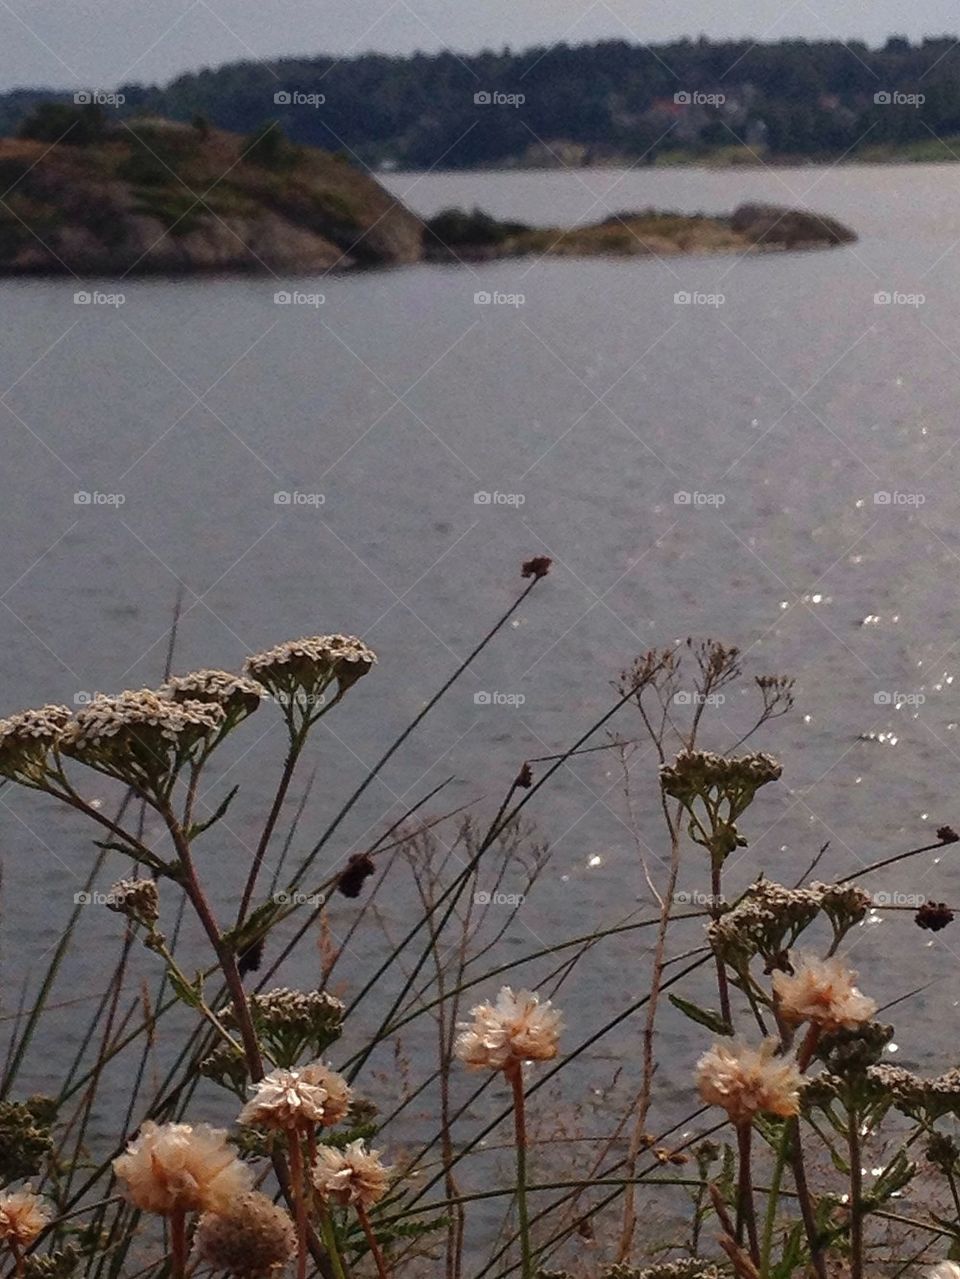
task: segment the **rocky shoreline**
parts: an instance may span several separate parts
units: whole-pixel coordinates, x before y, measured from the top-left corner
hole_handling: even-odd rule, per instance
[[[84,146],[24,137],[0,141],[0,181],[6,193],[0,212],[0,275],[69,274],[84,276],[180,275],[219,272],[300,273],[434,261],[483,260],[531,255],[577,256],[700,253],[827,247],[854,241],[854,233],[833,219],[807,212],[762,205],[743,205],[730,218],[645,211],[621,213],[593,225],[573,228],[540,228],[498,221],[480,212],[448,211],[425,223],[369,175],[337,155],[288,143],[281,135],[247,139],[210,129],[153,120],[136,122]]]

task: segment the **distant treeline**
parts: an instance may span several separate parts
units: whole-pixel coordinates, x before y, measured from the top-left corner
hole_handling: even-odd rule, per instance
[[[398,57],[371,54],[340,60],[330,56],[238,63],[179,77],[166,87],[120,86],[123,104],[106,111],[190,121],[198,118],[244,135],[275,118],[291,139],[355,155],[367,164],[449,168],[508,164],[601,162],[617,157],[664,161],[684,154],[719,153],[829,158],[879,147],[893,149],[960,135],[960,50],[954,37],[945,35],[916,45],[896,36],[878,50],[859,43],[789,41],[761,44],[688,40],[647,47],[619,41],[459,56],[449,52]],[[0,97],[0,133],[14,133],[39,101],[73,97],[48,91],[18,90]]]

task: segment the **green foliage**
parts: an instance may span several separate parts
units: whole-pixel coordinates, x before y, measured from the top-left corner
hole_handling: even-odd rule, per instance
[[[39,104],[22,122],[18,131],[20,137],[52,143],[60,142],[73,146],[86,146],[103,140],[107,133],[106,119],[102,107],[96,103],[77,105],[53,102]]]

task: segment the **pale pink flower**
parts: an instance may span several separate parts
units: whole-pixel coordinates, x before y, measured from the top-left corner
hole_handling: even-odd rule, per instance
[[[250,1190],[252,1179],[251,1172],[238,1158],[226,1140],[226,1132],[203,1124],[171,1123],[160,1125],[147,1120],[124,1154],[112,1161],[117,1178],[126,1183],[128,1197],[141,1210],[167,1215],[177,1212],[203,1211],[224,1212],[242,1194]]]
[[[392,1168],[381,1163],[378,1150],[367,1151],[363,1140],[354,1140],[342,1150],[322,1145],[318,1149],[316,1160],[311,1171],[314,1184],[320,1198],[343,1206],[352,1205],[365,1209],[377,1203],[388,1189]]]
[[[557,1055],[559,1035],[563,1025],[560,1013],[547,1001],[541,1004],[536,994],[523,989],[515,995],[510,987],[502,987],[494,1005],[482,1004],[470,1010],[474,1021],[463,1026],[455,1046],[456,1055],[472,1069],[505,1070],[527,1061],[544,1061],[553,1059]]]
[[[854,983],[857,975],[836,958],[821,960],[812,956],[804,956],[793,974],[777,971],[773,978],[773,989],[777,998],[780,1015],[790,1024],[813,1023],[828,1032],[843,1028],[852,1029],[872,1019],[876,1012],[876,1002],[861,993]]]
[[[768,1037],[757,1050],[743,1045],[718,1043],[702,1056],[697,1065],[697,1082],[700,1095],[704,1102],[722,1107],[735,1125],[749,1123],[759,1112],[788,1118],[799,1111],[799,1090],[802,1078],[794,1057],[775,1057],[776,1041]]]
[[[275,1070],[254,1085],[254,1095],[240,1113],[239,1122],[255,1127],[292,1130],[335,1125],[346,1116],[351,1098],[351,1093],[344,1077],[318,1061],[299,1068]]]
[[[50,1214],[42,1198],[28,1188],[20,1191],[0,1194],[0,1238],[19,1251],[32,1245],[51,1219]]]

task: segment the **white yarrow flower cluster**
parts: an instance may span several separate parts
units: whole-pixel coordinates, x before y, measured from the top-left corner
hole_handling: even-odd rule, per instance
[[[245,664],[246,673],[267,688],[283,706],[304,702],[310,710],[322,705],[324,691],[332,682],[337,681],[337,697],[341,696],[377,662],[376,654],[358,637],[334,634],[312,636],[288,641],[250,657]]]
[[[198,701],[175,702],[148,688],[112,696],[98,695],[75,715],[65,727],[60,742],[62,752],[103,772],[142,788],[161,789],[172,782],[180,765],[191,756],[197,746],[211,743],[225,721],[225,712],[220,705]]]
[[[266,690],[255,681],[233,673],[212,669],[204,669],[182,676],[171,677],[158,691],[159,695],[179,703],[194,701],[217,704],[223,708],[228,718],[236,722],[258,709]]]
[[[30,709],[0,720],[0,774],[27,785],[38,785],[48,770],[50,753],[58,746],[65,726],[71,718],[71,713],[66,706],[49,704],[37,709]]]

